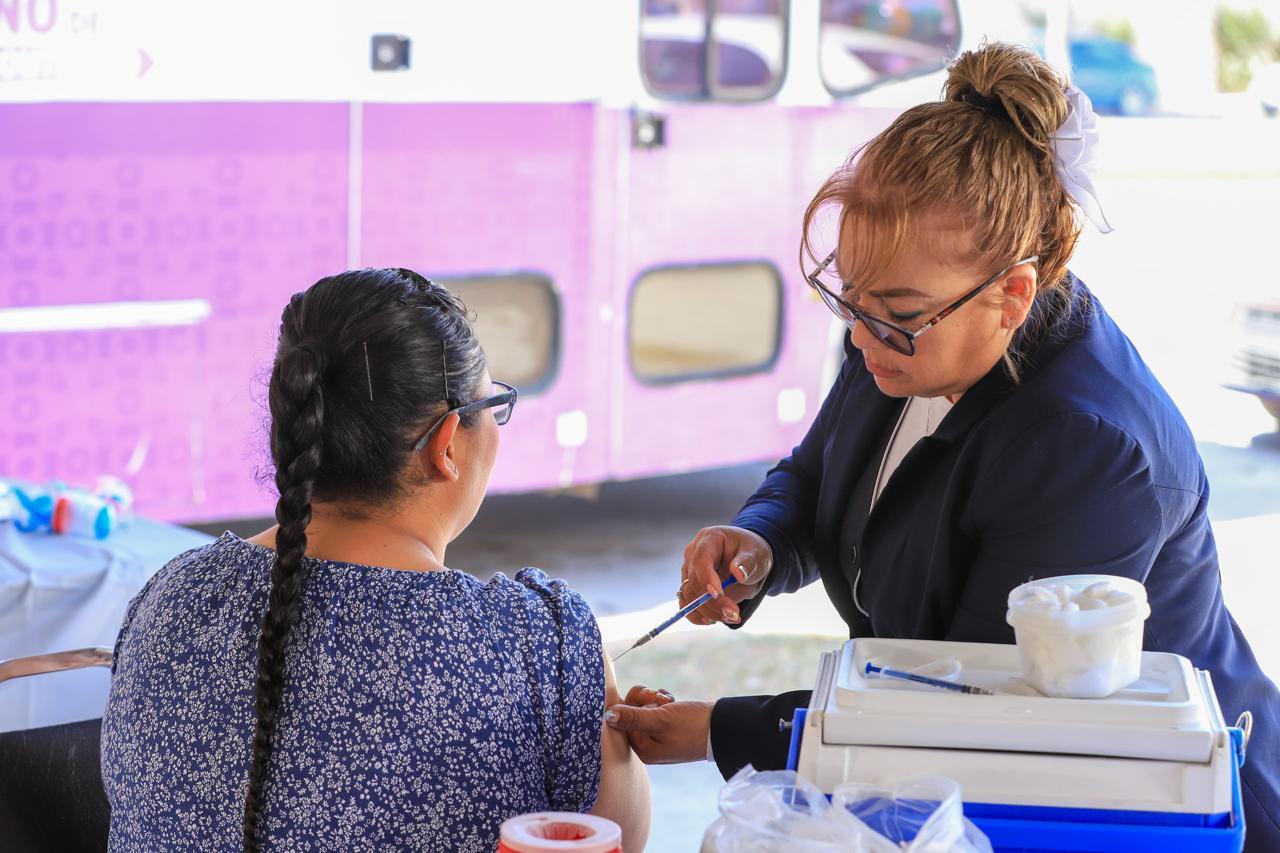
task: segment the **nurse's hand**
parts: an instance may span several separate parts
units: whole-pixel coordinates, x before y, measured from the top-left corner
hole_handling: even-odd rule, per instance
[[[645,764],[671,764],[705,760],[707,756],[710,720],[713,703],[688,701],[676,702],[664,691],[655,691],[637,685],[629,691],[624,704],[611,706],[608,710],[606,724],[615,729],[625,732],[632,749]]]
[[[741,621],[737,603],[756,596],[772,567],[773,558],[771,548],[765,539],[752,531],[732,526],[704,527],[685,548],[678,596],[681,608],[708,591],[718,596],[690,614],[687,619],[695,624],[706,625],[717,621],[733,624]],[[722,591],[722,582],[732,575],[739,582]]]

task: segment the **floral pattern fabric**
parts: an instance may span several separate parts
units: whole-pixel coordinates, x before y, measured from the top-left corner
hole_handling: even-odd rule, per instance
[[[307,559],[285,657],[284,691],[265,786],[261,826],[266,849],[494,851],[501,821],[516,814],[546,810],[587,811],[594,805],[599,786],[604,674],[600,632],[582,597],[537,569],[525,568],[510,579],[498,574],[485,584],[460,571],[414,572]],[[102,725],[102,771],[112,810],[111,851],[239,850],[251,751],[258,637],[275,552],[226,533],[214,543],[178,556],[153,577],[129,606],[116,646],[111,692]]]

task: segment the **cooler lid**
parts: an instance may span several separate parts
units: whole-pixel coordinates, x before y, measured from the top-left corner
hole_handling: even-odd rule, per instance
[[[845,642],[830,690],[823,705],[823,742],[828,743],[1059,753],[1209,762],[1216,738],[1226,729],[1210,684],[1182,656],[1144,651],[1139,679],[1129,687],[1105,699],[1067,699],[1046,697],[1021,680],[1019,655],[1014,645],[861,638]],[[993,696],[964,694],[901,680],[864,675],[866,663],[908,671],[952,657],[961,671],[950,680],[995,691]]]

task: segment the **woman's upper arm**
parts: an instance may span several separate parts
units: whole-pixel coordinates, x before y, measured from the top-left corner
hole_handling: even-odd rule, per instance
[[[544,601],[554,622],[555,634],[543,636],[540,641],[553,647],[560,704],[557,712],[549,721],[559,737],[548,772],[548,804],[553,811],[586,811],[612,819],[622,827],[625,849],[642,850],[649,826],[649,792],[646,771],[630,749],[625,735],[603,724],[602,716],[606,706],[620,702],[611,662],[605,652],[597,622],[582,596],[535,569],[523,569],[516,577]]]
[[[614,820],[623,830],[623,850],[643,850],[648,835],[651,816],[650,790],[647,774],[639,759],[632,753],[625,733],[601,724],[601,765],[599,795],[590,813]],[[605,708],[621,702],[611,661],[605,652],[604,657],[605,689]]]
[[[114,644],[111,671],[113,678],[120,663],[122,650],[125,644],[127,635],[134,621],[140,606],[148,593],[162,575],[167,574],[168,566],[165,566],[149,578],[138,593],[133,598],[128,605]]]

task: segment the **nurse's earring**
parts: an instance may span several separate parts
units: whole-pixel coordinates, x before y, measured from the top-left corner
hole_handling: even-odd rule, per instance
[[[1011,333],[1015,331],[1021,325],[1023,318],[1020,316],[1015,303],[1007,303],[1003,308],[1001,312],[1001,328]]]

